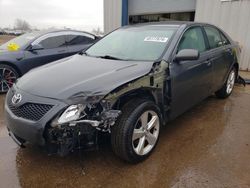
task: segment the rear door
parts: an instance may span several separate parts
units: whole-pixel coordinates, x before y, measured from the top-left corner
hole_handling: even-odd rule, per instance
[[[171,119],[172,119],[184,112],[191,107],[201,101],[205,98],[210,95],[211,91],[212,77],[212,65],[210,61],[210,55],[207,50],[208,46],[206,41],[204,37],[204,33],[203,29],[199,26],[194,26],[187,29],[184,33],[180,40],[174,53],[176,55],[180,50],[187,49],[195,49],[200,52],[200,56],[198,60],[177,62],[173,61],[170,65],[171,85],[171,109]]]
[[[218,29],[212,26],[205,26],[204,28],[207,38],[209,45],[210,51],[209,49],[212,65],[213,63],[213,85],[212,89],[214,92],[221,88],[224,83],[225,79],[226,78],[231,65],[232,65],[233,56],[233,52],[229,41]]]
[[[58,33],[53,33],[45,35],[39,38],[35,41],[32,43],[41,45],[44,48],[42,49],[31,51],[26,51],[25,54],[26,59],[25,60],[29,68],[33,68],[39,66],[58,60],[67,56],[68,52],[67,46],[66,44],[65,33],[61,32]]]
[[[96,39],[95,36],[87,33],[74,32],[70,32],[66,37],[66,42],[68,47],[68,51],[69,55],[72,55],[77,53],[87,48],[94,43],[95,39]]]

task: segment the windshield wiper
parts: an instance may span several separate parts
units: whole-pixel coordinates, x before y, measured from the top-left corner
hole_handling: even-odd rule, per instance
[[[113,56],[109,55],[106,55],[102,56],[97,56],[104,59],[120,60],[124,60],[124,61],[127,59],[123,59]]]
[[[89,56],[89,54],[83,50],[84,51],[79,52],[80,55],[84,55]]]
[[[119,58],[114,56],[109,55],[99,56],[93,56],[89,54],[86,52],[83,51],[78,54],[83,55],[84,55],[92,57],[101,58],[105,59],[120,60],[126,61],[126,59]]]

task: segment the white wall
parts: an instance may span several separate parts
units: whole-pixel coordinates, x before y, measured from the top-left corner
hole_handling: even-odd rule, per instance
[[[221,28],[231,36],[233,40],[239,42],[242,47],[242,51],[240,59],[240,70],[250,70],[250,1],[248,0],[229,1],[225,2],[221,2],[221,0],[197,0],[196,9],[196,13],[195,20],[201,22],[205,22],[214,24]]]
[[[121,27],[122,13],[122,0],[104,0],[104,30],[105,34],[106,34],[115,29]]]

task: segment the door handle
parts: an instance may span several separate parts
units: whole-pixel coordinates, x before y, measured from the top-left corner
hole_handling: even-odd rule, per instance
[[[212,65],[211,60],[208,60],[205,62],[207,66],[211,66]]]
[[[232,55],[233,54],[232,49],[228,48],[230,49],[226,49],[226,52],[230,53]]]

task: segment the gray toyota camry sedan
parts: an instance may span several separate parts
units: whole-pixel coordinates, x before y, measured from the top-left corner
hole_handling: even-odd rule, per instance
[[[142,161],[152,153],[157,144],[162,127],[172,120],[209,96],[213,94],[222,99],[229,97],[233,90],[234,84],[238,77],[238,47],[228,35],[220,29],[212,25],[200,23],[180,22],[163,22],[157,23],[142,24],[123,27],[109,34],[82,53],[72,56],[32,70],[17,81],[9,91],[6,98],[5,106],[7,125],[9,133],[13,140],[21,146],[25,146],[27,142],[32,144],[44,146],[51,153],[55,153],[63,156],[77,148],[95,148],[102,140],[98,138],[103,131],[111,135],[111,143],[114,153],[123,160],[134,163]]]

